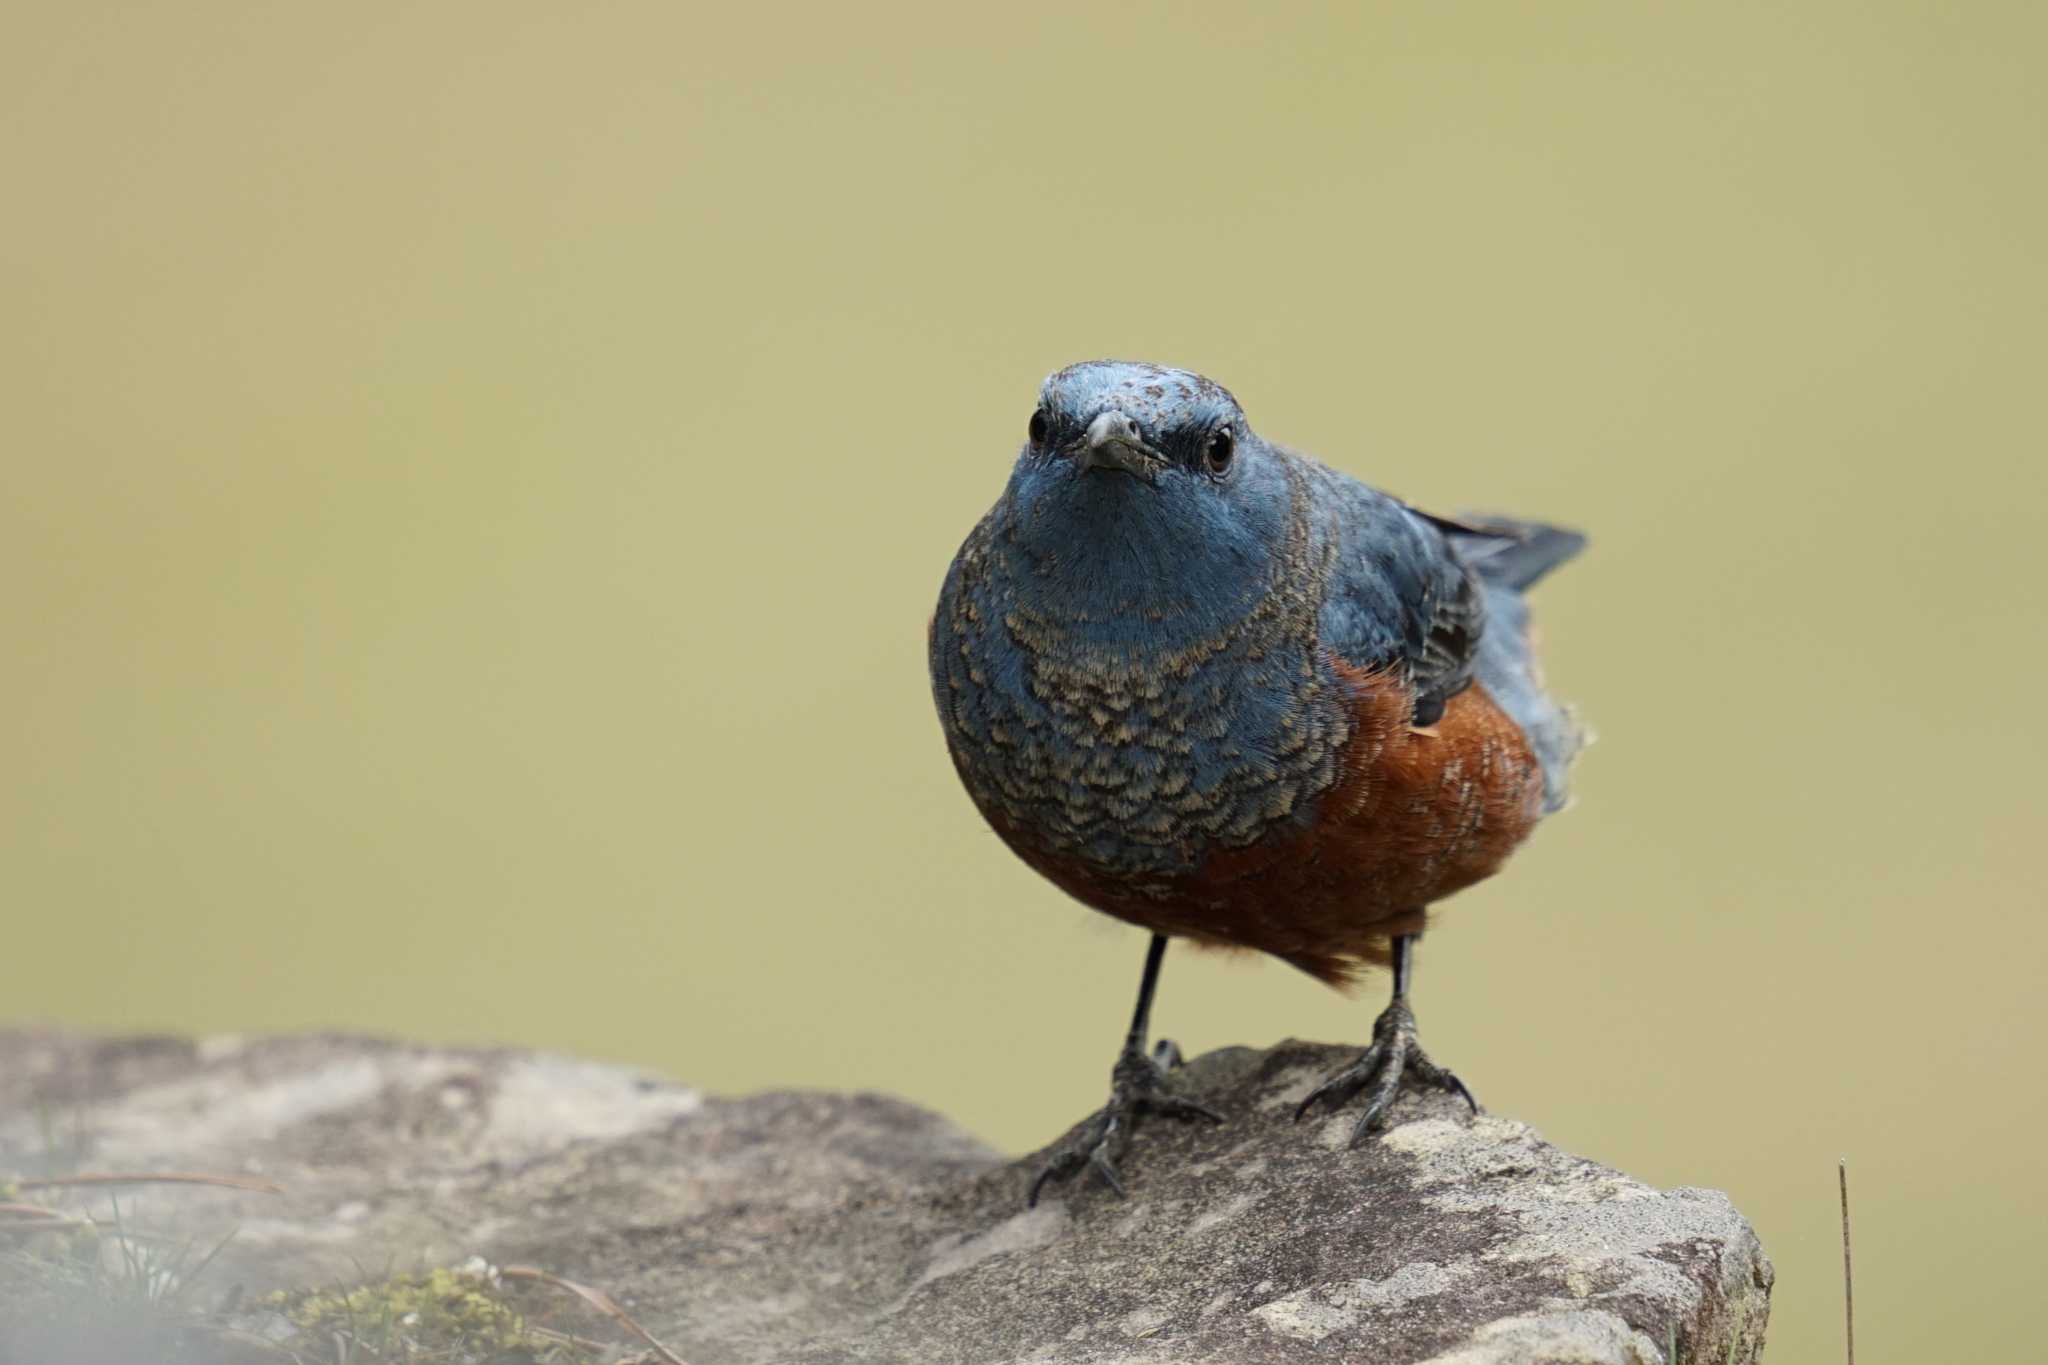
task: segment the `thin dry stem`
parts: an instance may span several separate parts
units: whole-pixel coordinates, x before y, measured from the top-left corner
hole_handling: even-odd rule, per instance
[[[1846,1165],[1846,1157],[1838,1161],[1844,1271],[1845,1322],[1847,1365],[1854,1365],[1853,1275],[1851,1249],[1851,1232]]]
[[[588,1353],[598,1353],[608,1349],[608,1343],[543,1326],[529,1323],[526,1329],[534,1334],[553,1342],[570,1346]]]
[[[682,1359],[636,1322],[609,1294],[534,1267],[512,1266],[502,1268],[499,1273],[502,1279],[541,1282],[573,1294],[594,1308],[612,1318],[655,1353],[667,1365],[687,1365]]]
[[[276,1195],[286,1194],[285,1188],[271,1181],[245,1176],[182,1172],[151,1172],[129,1173],[86,1172],[66,1176],[25,1179],[14,1182],[19,1189],[144,1184],[194,1184]]]

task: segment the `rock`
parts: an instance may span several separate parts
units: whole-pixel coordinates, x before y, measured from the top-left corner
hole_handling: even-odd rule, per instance
[[[1439,1096],[1405,1095],[1382,1138],[1348,1152],[1349,1113],[1292,1123],[1294,1104],[1350,1050],[1298,1043],[1209,1053],[1178,1073],[1174,1087],[1229,1114],[1227,1125],[1148,1122],[1124,1163],[1128,1200],[1095,1185],[1054,1187],[1036,1211],[1023,1207],[1034,1160],[1008,1161],[939,1117],[883,1095],[795,1093],[721,1099],[621,1068],[522,1052],[433,1048],[347,1038],[92,1041],[61,1033],[0,1033],[0,1169],[198,1170],[257,1174],[285,1185],[285,1196],[155,1185],[124,1192],[124,1219],[204,1243],[240,1228],[206,1279],[247,1292],[356,1282],[366,1268],[528,1263],[605,1290],[692,1365],[750,1362],[1264,1362],[1350,1360],[1470,1365],[1523,1361],[1661,1363],[1674,1333],[1684,1362],[1758,1359],[1773,1273],[1751,1229],[1722,1194],[1693,1188],[1661,1192],[1545,1144],[1528,1126]]]

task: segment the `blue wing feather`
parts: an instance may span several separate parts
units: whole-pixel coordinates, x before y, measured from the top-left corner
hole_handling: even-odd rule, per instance
[[[1585,538],[1575,531],[1505,518],[1448,519],[1430,516],[1337,472],[1325,470],[1338,557],[1322,619],[1323,643],[1339,656],[1362,667],[1404,667],[1418,689],[1416,724],[1432,724],[1448,698],[1476,680],[1522,731],[1543,768],[1546,813],[1566,804],[1566,771],[1585,737],[1571,710],[1547,695],[1530,632],[1530,613],[1522,591],[1584,548]]]

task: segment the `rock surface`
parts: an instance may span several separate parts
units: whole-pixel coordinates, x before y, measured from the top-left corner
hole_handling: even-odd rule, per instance
[[[419,1047],[349,1038],[95,1041],[58,1033],[0,1032],[0,1180],[47,1167],[258,1173],[287,1187],[283,1197],[157,1185],[124,1194],[124,1218],[202,1241],[239,1229],[207,1280],[248,1290],[350,1283],[370,1268],[526,1262],[607,1290],[692,1365],[849,1362],[1275,1362],[1328,1360],[1477,1365],[1514,1362],[1663,1362],[1675,1331],[1680,1361],[1757,1360],[1773,1274],[1749,1226],[1718,1192],[1654,1189],[1547,1145],[1525,1125],[1434,1096],[1404,1096],[1380,1140],[1346,1152],[1350,1114],[1291,1123],[1294,1104],[1350,1050],[1295,1043],[1209,1053],[1177,1074],[1174,1087],[1229,1114],[1227,1125],[1148,1123],[1124,1163],[1128,1200],[1095,1186],[1054,1188],[1036,1211],[1023,1208],[1032,1160],[1009,1161],[936,1116],[885,1096],[797,1093],[721,1099],[623,1069],[528,1053]]]

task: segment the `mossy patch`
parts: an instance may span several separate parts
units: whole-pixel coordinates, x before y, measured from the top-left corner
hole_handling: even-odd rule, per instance
[[[355,1358],[410,1362],[490,1362],[494,1365],[569,1365],[595,1358],[558,1334],[542,1331],[502,1298],[494,1277],[488,1270],[435,1268],[345,1290],[287,1292],[272,1296],[271,1301],[309,1342],[346,1339]]]
[[[271,1365],[284,1360],[316,1365],[589,1365],[601,1358],[593,1343],[537,1325],[510,1303],[489,1268],[437,1269],[399,1275],[351,1289],[283,1291],[230,1312],[205,1313],[185,1302],[182,1283],[155,1265],[105,1255],[96,1228],[45,1233],[34,1250],[0,1247],[0,1365],[60,1360],[70,1365]]]

